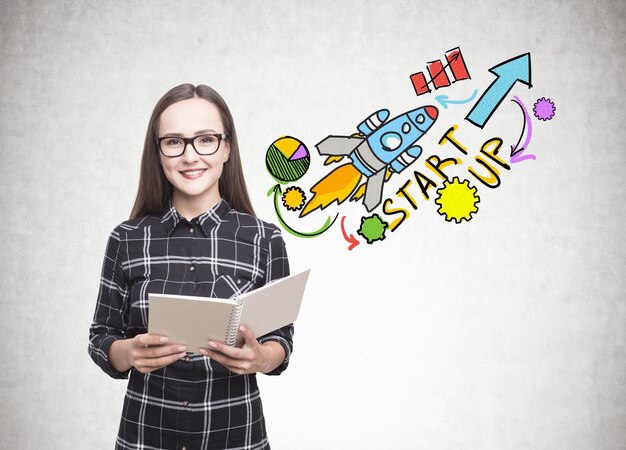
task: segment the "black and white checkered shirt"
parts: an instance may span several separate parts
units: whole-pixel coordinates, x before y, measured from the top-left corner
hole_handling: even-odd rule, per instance
[[[148,374],[143,374],[133,368],[125,372],[117,372],[108,361],[109,348],[115,340],[130,338],[147,331],[148,315],[148,293],[161,293],[229,298],[288,275],[289,267],[284,243],[278,227],[232,209],[225,200],[190,222],[179,215],[170,202],[162,216],[149,216],[124,222],[111,233],[106,250],[95,314],[90,330],[89,355],[112,378],[129,378],[117,441],[118,449],[269,449],[263,412],[255,375],[235,375],[218,363],[198,353],[192,353],[172,364]],[[285,350],[286,360],[270,374],[277,375],[286,369],[292,349],[293,325],[289,325],[259,338],[260,342],[272,340],[281,344]]]

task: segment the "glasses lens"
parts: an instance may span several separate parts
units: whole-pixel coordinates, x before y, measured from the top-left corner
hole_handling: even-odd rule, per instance
[[[211,154],[217,151],[220,143],[219,137],[215,135],[202,135],[194,138],[194,146],[198,153],[205,155]]]
[[[172,138],[167,138],[162,140],[160,145],[162,153],[166,156],[178,156],[183,152],[185,144],[183,140],[175,137],[170,137]]]

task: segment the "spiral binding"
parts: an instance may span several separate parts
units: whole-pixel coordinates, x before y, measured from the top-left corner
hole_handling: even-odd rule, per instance
[[[237,334],[240,320],[243,308],[243,304],[239,304],[234,306],[231,312],[231,316],[229,322],[225,343],[230,346],[234,346],[236,341]]]

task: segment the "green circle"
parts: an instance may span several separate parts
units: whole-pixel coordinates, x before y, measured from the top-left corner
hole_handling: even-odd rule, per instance
[[[283,182],[292,182],[301,178],[307,171],[310,165],[310,153],[304,144],[299,140],[290,136],[285,136],[276,140],[268,147],[266,155],[266,166],[269,173],[277,180]]]

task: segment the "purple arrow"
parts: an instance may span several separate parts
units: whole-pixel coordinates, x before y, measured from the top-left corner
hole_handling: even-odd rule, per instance
[[[517,96],[514,96],[512,101],[518,104],[522,110],[524,115],[524,123],[520,137],[516,144],[511,146],[511,154],[510,163],[516,163],[528,159],[536,160],[536,155],[532,154],[523,154],[528,147],[532,136],[532,123],[528,112],[525,106]],[[528,124],[526,138],[522,146],[518,148],[525,130]]]

